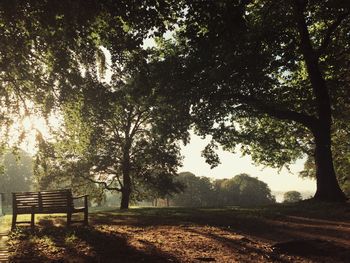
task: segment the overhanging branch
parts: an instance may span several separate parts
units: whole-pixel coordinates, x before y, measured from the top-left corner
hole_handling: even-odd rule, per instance
[[[301,113],[291,110],[280,108],[276,106],[269,105],[264,102],[253,97],[241,95],[236,96],[240,103],[246,104],[255,108],[262,113],[267,114],[275,118],[282,120],[289,120],[294,121],[303,125],[311,129],[314,127],[317,121],[317,118],[306,114]]]
[[[340,25],[350,14],[349,10],[348,12],[345,12],[339,15],[335,21],[327,28],[325,35],[322,41],[320,46],[316,52],[318,57],[323,54],[329,45],[332,36],[335,31]]]

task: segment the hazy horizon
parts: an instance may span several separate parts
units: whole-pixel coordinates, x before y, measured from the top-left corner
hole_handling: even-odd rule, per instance
[[[298,160],[295,164],[290,165],[290,173],[285,167],[280,171],[274,168],[254,165],[250,156],[241,156],[241,153],[232,153],[219,149],[217,152],[220,158],[221,163],[218,167],[211,169],[210,167],[201,156],[201,152],[209,141],[209,139],[203,139],[191,132],[191,142],[185,146],[183,146],[181,151],[184,158],[182,167],[180,167],[179,172],[190,172],[198,176],[204,176],[216,179],[231,178],[240,173],[246,173],[268,184],[271,190],[275,192],[285,192],[291,190],[295,190],[301,192],[310,192],[314,193],[316,190],[316,181],[311,179],[299,178],[298,173],[303,170],[304,160],[302,159]]]

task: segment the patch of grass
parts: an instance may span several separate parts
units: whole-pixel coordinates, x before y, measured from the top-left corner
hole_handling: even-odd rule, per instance
[[[6,216],[1,216],[0,219],[0,233],[5,233],[9,231],[11,227],[12,215],[4,215]]]

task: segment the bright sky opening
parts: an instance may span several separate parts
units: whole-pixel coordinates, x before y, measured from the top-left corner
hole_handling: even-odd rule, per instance
[[[312,179],[305,179],[298,176],[298,173],[303,170],[303,167],[305,160],[301,159],[294,164],[290,165],[290,172],[285,167],[280,171],[277,169],[260,165],[258,166],[254,165],[251,156],[243,156],[239,153],[232,153],[219,149],[217,152],[222,163],[217,167],[212,170],[201,155],[201,152],[209,141],[209,139],[203,139],[195,134],[191,133],[191,143],[181,148],[184,156],[183,167],[179,168],[179,172],[189,171],[198,176],[205,176],[216,179],[229,178],[241,173],[246,173],[268,184],[271,190],[285,192],[285,191],[294,190],[302,192],[307,192],[311,194],[316,191],[316,181]]]

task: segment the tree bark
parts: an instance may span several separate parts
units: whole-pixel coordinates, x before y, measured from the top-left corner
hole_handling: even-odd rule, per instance
[[[325,201],[340,202],[348,200],[345,195],[340,188],[336,176],[334,168],[331,147],[331,139],[330,132],[326,129],[319,129],[314,133],[315,139],[315,148],[314,157],[316,169],[316,175],[317,189],[314,198],[318,200]]]
[[[129,208],[130,196],[132,191],[131,184],[131,179],[130,174],[131,170],[130,161],[130,146],[131,144],[128,139],[127,142],[124,148],[123,157],[122,169],[123,181],[123,185],[121,193],[122,193],[121,204],[120,209],[127,209]]]
[[[131,192],[131,185],[130,170],[130,166],[128,165],[124,165],[123,170],[123,185],[121,193],[122,194],[121,198],[121,202],[120,209],[128,209],[129,207],[130,198]]]
[[[130,151],[132,143],[131,131],[132,115],[132,110],[128,110],[127,122],[124,129],[124,131],[125,141],[123,146],[122,169],[122,174],[123,184],[121,194],[122,192],[121,204],[120,209],[127,209],[129,208],[130,196],[132,191],[131,182],[131,170]]]
[[[129,208],[130,197],[131,191],[126,191],[128,190],[123,189],[121,193],[122,194],[121,199],[120,209],[125,210]]]

